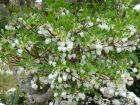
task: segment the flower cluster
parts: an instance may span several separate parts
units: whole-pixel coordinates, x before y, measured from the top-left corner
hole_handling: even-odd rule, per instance
[[[107,98],[120,97],[129,99],[133,101],[139,105],[139,98],[131,92],[128,92],[126,88],[126,84],[130,86],[133,84],[133,76],[124,70],[131,69],[133,75],[134,74],[139,73],[139,68],[135,65],[139,63],[133,52],[138,48],[140,42],[139,37],[140,34],[138,28],[139,27],[134,21],[130,21],[135,14],[133,10],[129,11],[126,17],[124,17],[124,21],[117,21],[121,19],[117,17],[114,19],[105,14],[97,14],[97,16],[89,17],[89,15],[85,15],[87,11],[85,11],[74,13],[66,8],[60,8],[57,11],[46,9],[48,16],[45,16],[38,13],[28,13],[22,18],[17,17],[15,20],[13,25],[12,22],[5,26],[6,32],[3,33],[3,37],[1,42],[1,50],[0,54],[5,57],[1,61],[5,60],[5,62],[18,68],[17,72],[21,76],[25,76],[29,72],[33,74],[32,80],[30,82],[31,88],[35,90],[41,89],[43,90],[45,86],[49,84],[49,88],[53,91],[53,96],[56,98],[61,97],[64,99],[68,99],[69,103],[75,100],[78,102],[87,98],[86,93],[91,93],[97,89],[102,95],[102,96]],[[118,99],[114,99],[111,103],[118,103]],[[107,10],[108,13],[112,12],[111,10]],[[99,101],[103,102],[102,97]],[[134,17],[138,20],[140,18]],[[115,84],[117,80],[118,84]],[[95,100],[95,98],[89,100]]]

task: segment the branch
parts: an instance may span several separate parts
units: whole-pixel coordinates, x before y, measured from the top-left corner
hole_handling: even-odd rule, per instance
[[[36,56],[30,53],[30,51],[25,48],[26,52],[33,57],[37,58],[36,57]]]

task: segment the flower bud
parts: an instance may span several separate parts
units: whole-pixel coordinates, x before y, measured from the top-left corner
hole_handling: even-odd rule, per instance
[[[62,83],[62,79],[59,75],[58,80],[59,81],[57,82]]]

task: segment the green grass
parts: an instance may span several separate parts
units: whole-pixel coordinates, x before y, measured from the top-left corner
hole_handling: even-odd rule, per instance
[[[0,91],[5,91],[11,88],[17,87],[15,86],[18,84],[16,79],[11,75],[2,74],[4,75],[0,74]]]

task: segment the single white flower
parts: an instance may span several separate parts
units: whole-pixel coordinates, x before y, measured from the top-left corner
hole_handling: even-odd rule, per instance
[[[10,70],[6,70],[6,74],[11,75],[14,73]]]
[[[68,54],[68,59],[71,59],[72,57],[72,55],[70,54]]]
[[[80,73],[84,74],[86,72],[82,69],[81,68]]]
[[[77,85],[79,88],[82,84],[80,81],[77,81]]]
[[[85,33],[81,32],[78,34],[82,37],[85,35],[83,34]]]
[[[134,81],[132,77],[128,77],[127,80],[127,85],[131,86],[132,85]]]
[[[22,54],[23,50],[20,48],[19,50],[18,48],[18,53],[21,54]]]
[[[130,30],[130,34],[133,35],[137,32],[137,31],[134,25],[129,25],[126,27]]]
[[[45,43],[46,44],[48,44],[52,41],[51,40],[50,38],[46,38]]]
[[[43,34],[41,30],[38,30],[38,34]]]
[[[82,55],[82,59],[85,60],[86,59],[86,55]]]
[[[119,53],[123,51],[124,49],[121,47],[117,47],[116,49],[117,53]]]
[[[58,80],[59,81],[57,82],[62,83],[62,79],[59,75]]]
[[[64,16],[67,15],[63,12],[60,12],[62,13],[59,15]]]
[[[76,54],[72,54],[72,58],[76,58]]]
[[[90,85],[92,85],[86,82],[82,84],[84,85],[83,86],[87,88],[90,88]]]
[[[67,48],[66,47],[62,47],[62,51],[65,52],[66,52]]]
[[[113,105],[121,105],[121,102],[117,99],[113,99],[112,102]]]
[[[3,74],[5,73],[3,69],[2,71],[0,68],[0,74],[4,75]]]
[[[65,58],[67,54],[65,53],[63,53],[62,56],[62,58]]]
[[[0,103],[0,105],[5,105],[7,104]]]
[[[54,77],[54,75],[53,74],[49,74],[48,78],[51,79],[55,78]]]
[[[138,71],[137,68],[132,68],[133,73],[134,72],[137,72]]]
[[[102,19],[98,18],[97,17],[96,22],[101,22],[101,20]]]
[[[71,37],[71,41],[74,41],[75,39],[75,37]]]
[[[134,100],[137,104],[138,105],[140,104],[140,98],[139,97],[135,97]]]
[[[116,72],[116,74],[120,74],[121,73],[118,69]]]
[[[56,62],[52,62],[52,65],[55,67],[56,66]]]
[[[126,37],[124,38],[122,38],[122,42],[125,42],[129,39]]]
[[[95,49],[100,50],[104,49],[102,48],[104,47],[100,44],[96,44],[94,45]]]
[[[70,72],[70,68],[67,68],[66,71],[67,72],[69,73]]]
[[[37,0],[34,2],[42,2],[42,0]]]
[[[21,72],[25,71],[24,70],[24,67],[21,67],[20,65],[19,70]]]
[[[64,11],[67,13],[65,14],[69,14],[70,13],[69,10]]]
[[[67,51],[71,51],[73,48],[73,42],[68,40],[67,42],[66,40],[67,48],[66,46]]]
[[[49,65],[52,65],[53,61],[51,60],[49,60],[48,64],[49,62]]]
[[[104,93],[105,89],[106,88],[102,87],[100,89],[101,93]]]
[[[68,79],[71,80],[72,76],[70,75],[68,75]]]
[[[58,95],[58,93],[56,91],[54,94],[54,97],[57,97]]]
[[[120,96],[125,97],[126,97],[126,92],[124,91],[120,91],[119,94]]]
[[[138,4],[134,6],[136,7],[132,8],[137,11],[140,11],[140,4]]]
[[[120,94],[117,92],[115,92],[114,95],[117,96]]]
[[[127,50],[130,52],[134,51],[133,50],[132,47],[129,47]]]
[[[14,43],[17,45],[19,45],[19,40],[17,39],[15,39]]]
[[[15,92],[16,90],[16,88],[12,88],[7,91],[9,92]]]
[[[63,91],[61,95],[63,95],[61,96],[65,98],[67,94],[67,92],[65,91],[64,92]]]
[[[93,22],[90,21],[88,24],[89,27],[92,27],[93,26]]]
[[[75,81],[77,79],[74,77],[72,77],[72,81]]]
[[[58,46],[59,44],[62,48],[63,47],[65,46],[65,42],[58,42]]]
[[[110,47],[108,46],[106,47],[104,47],[104,51],[107,53],[109,53],[110,49]]]
[[[14,29],[16,28],[11,25],[5,25],[5,29],[8,30],[16,30]]]
[[[78,97],[82,99],[83,101],[86,97],[84,93],[83,93],[78,93]]]
[[[23,18],[19,17],[21,18],[18,18],[18,21],[23,21]]]
[[[54,102],[50,102],[49,105],[54,105]]]
[[[101,55],[102,54],[100,50],[96,50],[96,54],[99,55]]]
[[[108,95],[109,93],[112,97],[113,96],[115,92],[116,91],[112,88],[108,90]]]
[[[132,49],[134,52],[136,50],[136,46],[133,46]]]
[[[137,42],[140,42],[140,39],[139,38],[135,40],[137,40]]]
[[[52,82],[50,88],[53,88],[51,89],[55,88],[55,86]]]
[[[27,50],[30,51],[31,51],[32,47],[29,47],[28,45]]]
[[[5,25],[5,29],[8,30],[9,30],[9,26],[7,25]]]
[[[63,81],[67,81],[67,74],[63,74],[63,78],[62,76],[63,80]]]
[[[64,47],[59,46],[58,49],[58,51],[62,51],[62,48]]]
[[[33,89],[37,90],[38,87],[39,86],[34,83],[32,83],[31,86]]]

